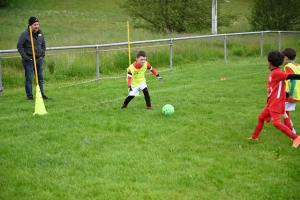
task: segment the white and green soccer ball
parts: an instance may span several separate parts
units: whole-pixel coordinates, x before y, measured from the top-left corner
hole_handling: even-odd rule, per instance
[[[167,104],[163,106],[162,111],[163,114],[168,116],[169,115],[175,114],[174,113],[175,109],[174,108],[171,104]]]

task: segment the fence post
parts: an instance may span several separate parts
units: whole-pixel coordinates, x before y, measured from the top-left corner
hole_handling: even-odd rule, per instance
[[[173,41],[171,37],[170,42],[170,71],[172,71],[172,41]]]
[[[264,57],[263,56],[263,32],[261,32],[260,45],[260,58]]]
[[[2,96],[2,92],[4,89],[2,85],[2,73],[1,60],[1,56],[0,59],[0,96]]]
[[[282,51],[280,50],[281,48],[281,33],[282,32],[278,31],[278,51]]]
[[[227,64],[227,50],[226,37],[226,33],[224,36],[224,63]]]
[[[100,69],[99,64],[99,48],[100,47],[96,46],[96,73],[97,81],[100,82],[100,70],[99,67]]]

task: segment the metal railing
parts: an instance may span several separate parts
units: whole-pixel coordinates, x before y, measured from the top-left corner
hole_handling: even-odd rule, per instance
[[[138,44],[157,43],[162,43],[169,42],[168,46],[170,47],[170,72],[173,68],[173,41],[187,40],[207,38],[218,37],[224,37],[223,43],[224,49],[224,63],[227,64],[227,37],[230,36],[243,35],[247,35],[260,34],[260,57],[263,57],[263,52],[264,34],[269,33],[278,33],[278,49],[280,52],[281,46],[281,33],[288,33],[299,34],[300,31],[261,31],[259,32],[250,32],[234,33],[222,34],[212,35],[196,36],[184,37],[164,39],[139,41],[131,42],[130,41],[130,45]],[[84,49],[91,48],[95,49],[96,59],[95,58],[96,66],[96,80],[100,82],[100,64],[99,51],[101,48],[128,45],[128,42],[123,42],[121,43],[101,44],[89,45],[71,46],[53,47],[49,47],[45,50],[50,51],[58,50],[77,49]],[[2,82],[2,76],[1,59],[10,58],[8,57],[1,57],[3,53],[14,53],[18,52],[16,48],[11,50],[0,50],[0,96],[1,96],[4,89]]]

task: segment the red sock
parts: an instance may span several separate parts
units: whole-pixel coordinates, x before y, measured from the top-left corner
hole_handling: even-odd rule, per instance
[[[254,130],[253,135],[252,133],[252,138],[256,139],[257,138],[258,138],[264,126],[264,121],[263,119],[259,117],[258,120],[258,121]]]
[[[280,123],[278,123],[275,127],[279,129],[282,132],[289,137],[294,140],[295,139],[299,136],[295,134],[288,128],[288,127]]]

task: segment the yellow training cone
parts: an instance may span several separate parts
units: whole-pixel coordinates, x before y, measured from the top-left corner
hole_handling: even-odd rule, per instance
[[[36,93],[35,106],[35,110],[34,115],[37,114],[42,115],[47,114],[47,112],[45,108],[43,100],[40,89],[39,85],[37,85],[36,88]]]

